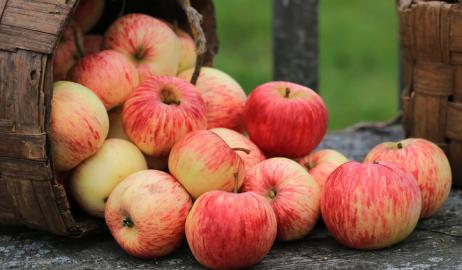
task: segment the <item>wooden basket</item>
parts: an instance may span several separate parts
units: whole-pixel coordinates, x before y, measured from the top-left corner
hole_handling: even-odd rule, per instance
[[[399,0],[398,5],[398,11],[400,31],[401,58],[403,63],[403,70],[404,86],[402,98],[403,110],[403,123],[406,137],[422,137],[437,143],[446,153],[451,163],[454,184],[462,186],[462,5],[455,1]]]
[[[79,237],[104,228],[104,222],[89,217],[71,208],[64,188],[58,181],[52,167],[49,134],[53,76],[52,67],[52,57],[58,41],[79,0],[0,0],[0,224],[26,225],[29,227],[49,231],[56,234],[74,237]],[[179,1],[169,0],[126,0],[125,13],[139,12],[149,14],[172,22],[177,21],[180,27],[190,31],[187,17]],[[204,55],[204,62],[210,65],[217,50],[218,44],[215,28],[215,14],[212,0],[192,0],[191,4],[203,17],[202,28],[207,39],[207,51]],[[102,20],[95,29],[101,33],[115,19],[122,9],[122,1],[107,0],[107,6]]]

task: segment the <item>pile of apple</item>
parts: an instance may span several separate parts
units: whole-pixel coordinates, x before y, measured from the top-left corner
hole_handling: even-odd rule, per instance
[[[321,217],[332,236],[346,246],[357,249],[375,249],[390,246],[406,238],[413,230],[419,218],[432,216],[444,203],[451,188],[451,175],[448,161],[443,151],[431,142],[421,139],[409,139],[396,143],[383,143],[371,150],[363,163],[351,162],[339,152],[328,149],[313,152],[326,134],[328,118],[327,110],[321,97],[308,88],[289,82],[270,82],[259,86],[247,97],[239,84],[225,73],[213,68],[203,68],[195,86],[189,83],[195,63],[195,45],[190,36],[160,20],[143,14],[128,14],[116,20],[101,37],[87,36],[88,44],[80,51],[78,41],[80,29],[87,31],[95,24],[103,9],[104,1],[81,1],[77,16],[66,32],[55,56],[55,78],[61,80],[54,84],[51,119],[51,142],[54,168],[60,173],[67,171],[71,178],[64,181],[77,204],[90,215],[103,218],[116,241],[128,254],[145,259],[161,257],[170,253],[182,243],[184,235],[195,258],[206,267],[224,269],[248,267],[259,262],[269,251],[275,241],[290,241],[307,237]],[[77,58],[69,49],[82,54]],[[84,12],[79,9],[95,10]]]

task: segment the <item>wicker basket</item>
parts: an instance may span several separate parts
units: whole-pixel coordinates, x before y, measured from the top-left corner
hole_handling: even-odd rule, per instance
[[[406,137],[420,137],[428,139],[438,144],[447,154],[452,166],[454,185],[462,185],[462,5],[455,1],[400,0],[398,4],[398,12],[400,28],[400,40],[403,68],[404,87],[402,96],[403,110],[403,123]]]
[[[104,228],[103,222],[89,217],[71,208],[63,186],[59,183],[52,167],[50,153],[49,135],[52,88],[52,57],[60,36],[79,0],[44,0],[40,1],[20,0],[0,0],[0,224],[26,225],[33,228],[49,231],[56,234],[74,237],[79,237]],[[143,0],[134,1],[126,0],[125,13],[141,12],[172,21],[177,21],[180,27],[189,30],[187,17],[179,1],[167,0]],[[207,51],[204,58],[205,64],[211,64],[218,45],[216,33],[214,8],[212,0],[191,0],[192,6],[203,15],[202,28],[207,39]],[[120,13],[122,1],[107,0],[107,7],[101,21],[95,31],[101,33]]]

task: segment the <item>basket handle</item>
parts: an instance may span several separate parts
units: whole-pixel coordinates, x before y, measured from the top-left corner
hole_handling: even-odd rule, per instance
[[[205,54],[207,50],[207,42],[204,31],[201,26],[202,20],[202,15],[195,9],[191,5],[190,0],[177,0],[180,5],[186,14],[191,31],[196,44],[196,50],[197,56],[195,69],[191,79],[191,83],[195,85],[200,74],[201,68],[203,64]]]

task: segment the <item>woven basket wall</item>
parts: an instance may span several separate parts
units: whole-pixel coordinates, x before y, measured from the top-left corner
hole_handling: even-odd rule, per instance
[[[103,222],[89,217],[71,208],[63,186],[59,184],[52,167],[50,154],[49,135],[52,88],[52,57],[60,36],[79,0],[0,0],[0,224],[26,225],[33,228],[49,231],[56,234],[77,237],[105,228]],[[171,21],[177,20],[181,28],[189,29],[186,16],[176,0],[143,0],[133,1],[127,0],[126,13],[136,12],[148,14]],[[216,33],[214,8],[212,0],[191,0],[192,6],[204,16],[202,26],[207,38],[208,44],[205,62],[211,64],[218,45]],[[122,1],[106,0],[107,7],[102,20],[95,30],[101,33],[114,20],[121,9]]]
[[[403,0],[398,2],[398,11],[400,30],[401,57],[403,64],[404,86],[402,98],[403,106],[403,121],[406,137],[420,137],[428,139],[438,144],[447,154],[453,170],[454,185],[462,185],[462,6],[455,1],[441,1]]]

